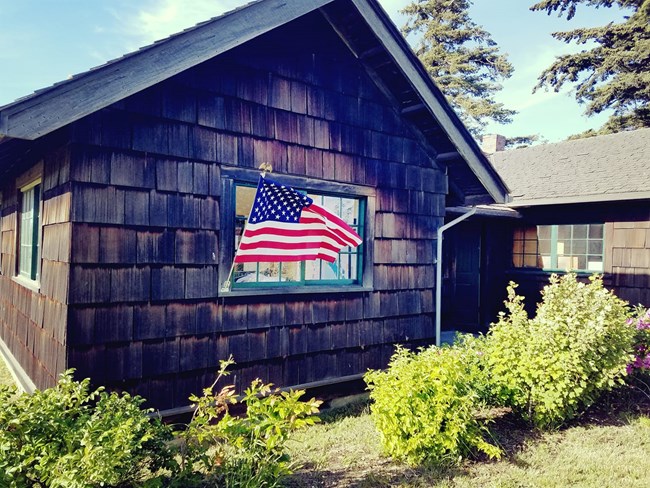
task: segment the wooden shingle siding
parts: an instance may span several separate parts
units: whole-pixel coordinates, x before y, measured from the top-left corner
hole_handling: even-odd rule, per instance
[[[71,252],[71,233],[70,152],[67,146],[61,144],[60,134],[42,140],[23,162],[17,173],[9,175],[0,182],[0,191],[4,195],[0,215],[0,334],[11,352],[37,387],[44,388],[54,384],[59,374],[66,369],[67,322]],[[27,288],[13,279],[17,273],[17,253],[19,206],[19,180],[41,178],[42,191],[40,212],[40,247],[39,280],[36,289]]]
[[[237,362],[232,379],[240,388],[257,376],[283,387],[362,373],[368,368],[384,367],[397,343],[425,344],[433,342],[434,234],[444,215],[446,177],[431,159],[430,152],[401,120],[394,102],[385,97],[335,34],[316,13],[189,70],[73,124],[68,158],[71,197],[67,225],[59,231],[71,234],[70,247],[48,247],[47,256],[69,256],[68,366],[110,387],[128,388],[149,398],[152,405],[163,408],[187,405],[187,397],[211,383],[219,361],[232,354]],[[377,202],[366,226],[374,231],[374,241],[367,241],[372,291],[348,293],[278,295],[218,298],[220,248],[234,245],[223,237],[221,227],[233,220],[222,212],[232,206],[222,193],[224,175],[234,168],[255,169],[263,162],[272,163],[276,180],[284,174],[306,178],[315,191],[321,182],[335,182],[361,188]],[[51,225],[62,225],[57,216]]]
[[[606,265],[612,279],[612,284],[618,296],[628,301],[633,305],[640,304],[650,307],[650,221],[643,222],[616,222],[607,224],[605,229],[606,243]]]

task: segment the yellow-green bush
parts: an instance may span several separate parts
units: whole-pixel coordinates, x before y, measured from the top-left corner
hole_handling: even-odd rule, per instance
[[[600,276],[591,277],[588,283],[579,282],[574,273],[560,277],[553,275],[545,288],[535,317],[529,320],[523,308],[523,299],[516,295],[514,283],[508,289],[507,313],[502,313],[497,323],[492,326],[486,340],[485,349],[486,367],[492,378],[494,398],[511,407],[538,427],[554,427],[574,417],[590,405],[604,392],[623,382],[627,366],[630,362],[635,329],[627,322],[629,311],[626,303],[604,288]]]
[[[431,463],[436,464],[452,463],[475,451],[481,451],[492,457],[499,457],[500,449],[484,440],[488,432],[484,422],[478,419],[476,414],[481,405],[477,384],[483,382],[483,372],[477,368],[476,354],[481,352],[465,345],[442,348],[431,348],[415,353],[399,347],[385,372],[371,371],[366,374],[365,379],[370,389],[372,417],[381,435],[382,446],[387,454],[411,464]]]

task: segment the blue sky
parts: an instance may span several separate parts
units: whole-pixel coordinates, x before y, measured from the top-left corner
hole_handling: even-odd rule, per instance
[[[7,103],[133,50],[243,4],[244,0],[0,0],[0,106]],[[582,115],[583,107],[579,106],[568,89],[558,94],[542,90],[533,95],[531,91],[539,74],[558,55],[578,49],[550,38],[550,32],[584,26],[602,25],[612,20],[617,21],[623,17],[616,9],[579,8],[576,17],[569,22],[562,18],[528,10],[535,0],[475,0],[470,16],[490,33],[515,67],[514,76],[503,83],[504,90],[496,97],[508,107],[519,111],[512,124],[503,126],[491,125],[487,130],[509,136],[539,134],[550,142],[561,140],[572,134],[602,125],[608,115],[588,118]],[[400,28],[405,22],[398,12],[408,0],[379,0]]]

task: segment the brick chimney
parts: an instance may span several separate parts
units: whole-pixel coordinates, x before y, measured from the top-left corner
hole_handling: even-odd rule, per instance
[[[482,136],[481,145],[481,149],[486,153],[491,154],[500,151],[504,151],[506,143],[506,137],[501,135],[495,134],[487,134]]]

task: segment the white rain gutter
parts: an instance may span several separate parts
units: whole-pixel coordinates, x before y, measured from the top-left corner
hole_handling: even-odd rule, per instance
[[[466,213],[446,224],[438,228],[437,233],[437,244],[436,267],[436,280],[435,284],[436,288],[436,305],[435,312],[436,314],[435,321],[436,347],[440,347],[441,343],[441,324],[442,292],[442,254],[443,232],[452,227],[476,213],[478,207],[474,206]]]

